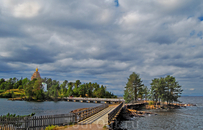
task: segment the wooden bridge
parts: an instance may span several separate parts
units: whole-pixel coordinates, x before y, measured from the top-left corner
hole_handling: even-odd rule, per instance
[[[80,102],[95,103],[103,103],[101,102],[110,104],[112,103],[115,103],[124,102],[124,99],[112,98],[91,98],[77,97],[64,97],[63,99],[70,102]]]
[[[103,126],[107,125],[111,126],[115,121],[117,117],[120,113],[121,109],[122,111],[123,106],[123,102],[120,102],[122,103],[110,105],[106,106],[106,108],[97,113],[96,113],[93,115],[89,117],[79,121],[78,124],[84,125],[87,124],[102,124]]]
[[[12,117],[0,116],[0,130],[13,130],[20,129],[39,130],[43,129],[46,127],[50,125],[67,125],[75,123],[80,125],[87,124],[99,123],[105,125],[106,125],[113,120],[117,113],[122,109],[123,103],[119,104],[121,105],[113,105],[109,106],[109,104],[103,104],[99,106],[90,108],[76,113],[63,114],[57,115],[38,116],[28,117]]]
[[[57,115],[42,116],[26,117],[8,117],[0,116],[0,130],[13,130],[20,129],[39,130],[44,129],[46,126],[51,125],[67,125],[75,123],[78,124],[83,125],[90,124],[94,124],[109,125],[111,129],[112,128],[114,127],[115,123],[117,123],[117,118],[119,115],[122,109],[125,105],[121,102],[116,104],[111,104],[111,105],[106,103],[96,107],[92,107],[85,110],[74,113],[65,114]],[[138,103],[136,104],[127,104],[131,106],[138,105],[142,105],[142,103]],[[118,102],[121,100],[115,100],[115,99],[111,101]],[[104,100],[102,101],[106,101],[108,100]],[[83,98],[79,99],[82,100]]]

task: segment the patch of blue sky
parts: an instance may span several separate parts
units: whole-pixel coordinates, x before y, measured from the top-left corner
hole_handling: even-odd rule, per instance
[[[117,0],[115,0],[115,6],[118,7],[119,7],[119,1]]]
[[[202,37],[203,34],[201,30],[197,35],[198,37]]]
[[[196,35],[195,34],[195,30],[194,30],[190,32],[190,36]]]
[[[197,18],[201,21],[203,21],[203,16]]]

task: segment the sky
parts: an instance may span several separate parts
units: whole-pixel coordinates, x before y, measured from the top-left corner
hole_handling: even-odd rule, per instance
[[[82,83],[93,82],[105,85],[108,91],[112,92],[116,95],[123,95],[125,86],[128,80],[127,79],[132,72],[139,74],[145,85],[150,88],[151,79],[162,77],[169,75],[174,76],[183,89],[183,95],[196,96],[203,96],[203,0],[59,0],[0,0],[0,78],[11,78],[15,77],[20,78],[30,77],[38,66],[42,78],[46,77],[61,81],[67,80],[73,82],[79,79]]]

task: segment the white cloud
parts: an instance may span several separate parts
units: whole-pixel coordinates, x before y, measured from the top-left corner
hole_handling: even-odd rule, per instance
[[[5,0],[1,1],[3,9],[3,13],[11,13],[13,16],[23,18],[28,18],[36,16],[39,14],[39,11],[41,7],[39,3],[36,1],[27,1],[23,0],[17,1],[8,0]]]
[[[62,81],[70,78],[70,80],[80,79],[82,81],[99,82],[106,85],[115,92],[121,94],[125,85],[127,78],[133,71],[140,74],[140,75],[148,87],[151,79],[169,74],[174,76],[181,80],[180,84],[184,84],[183,88],[191,88],[192,84],[189,84],[190,79],[195,79],[195,86],[192,92],[196,92],[201,86],[202,69],[203,47],[201,36],[201,30],[203,33],[203,22],[198,19],[202,14],[203,10],[201,6],[203,2],[199,0],[194,1],[190,0],[145,0],[141,1],[131,0],[119,0],[119,6],[116,8],[114,0],[96,1],[92,0],[82,1],[77,0],[71,1],[62,1],[46,0],[42,1],[34,0],[21,0],[17,1],[9,0],[2,0],[0,3],[1,12],[0,21],[1,22],[0,29],[0,69],[4,71],[14,70],[23,72],[23,77],[30,76],[37,65],[45,75]],[[0,73],[4,77],[6,73]]]
[[[40,5],[38,3],[34,2],[25,2],[27,3],[22,3],[15,6],[13,12],[14,16],[17,17],[26,17],[30,18],[28,17],[33,17],[37,15],[38,15],[40,9]]]

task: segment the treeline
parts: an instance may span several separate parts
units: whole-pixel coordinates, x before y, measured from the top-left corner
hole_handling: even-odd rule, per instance
[[[143,82],[140,77],[139,74],[137,74],[134,72],[129,76],[128,81],[125,87],[124,94],[124,98],[127,103],[130,102],[135,102],[139,99],[137,98],[144,99],[142,98],[153,100],[151,101],[160,102],[167,102],[167,105],[169,102],[169,104],[173,102],[179,102],[178,98],[179,98],[183,90],[182,91],[181,87],[174,77],[169,75],[165,77],[155,78],[152,80],[150,89],[147,88],[142,82]]]
[[[86,83],[81,84],[80,80],[76,80],[76,82],[68,82],[66,79],[61,85],[60,82],[56,80],[52,80],[51,78],[44,78],[34,79],[31,81],[27,78],[22,79],[22,77],[19,81],[18,79],[14,77],[6,81],[4,78],[0,79],[0,97],[10,98],[19,97],[23,98],[24,97],[28,100],[38,100],[55,99],[72,96],[77,97],[88,97],[109,98],[116,98],[116,96],[112,93],[106,90],[106,86],[100,85],[96,83],[90,83],[92,82]],[[47,84],[47,91],[44,91],[44,88]],[[17,89],[20,91],[15,92],[16,90]]]

